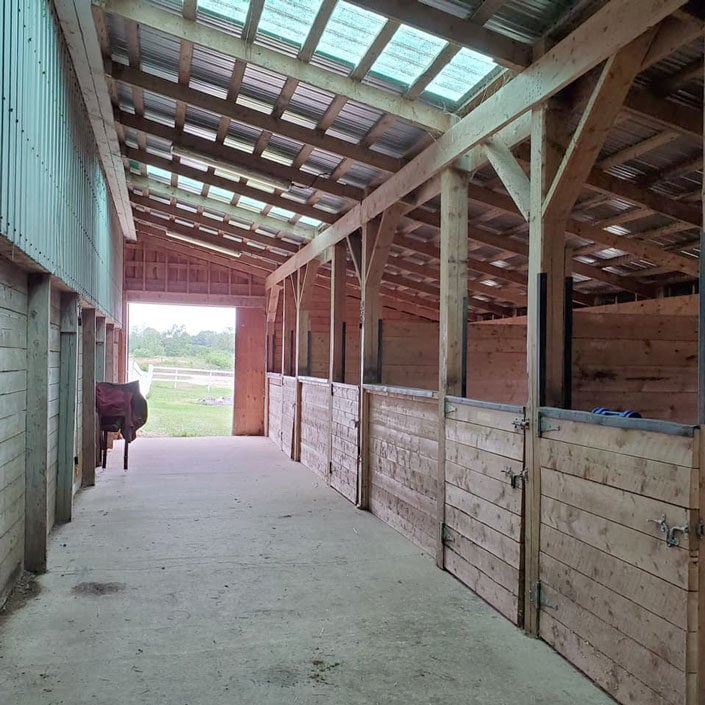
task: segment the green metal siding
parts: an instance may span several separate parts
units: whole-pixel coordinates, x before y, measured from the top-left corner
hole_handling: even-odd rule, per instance
[[[121,318],[122,265],[122,241],[112,209],[105,177],[101,169],[94,137],[64,39],[49,0],[3,0],[0,8],[0,233],[38,263],[116,320]]]

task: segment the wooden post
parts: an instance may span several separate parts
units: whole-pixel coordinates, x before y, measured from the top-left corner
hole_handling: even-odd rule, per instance
[[[329,382],[328,445],[327,482],[331,484],[333,448],[334,382],[344,382],[344,338],[346,287],[346,243],[338,243],[333,247],[331,266],[330,312],[329,333],[329,365],[328,378]]]
[[[27,351],[26,434],[25,469],[25,549],[24,556],[25,568],[30,572],[41,573],[46,572],[47,542],[48,527],[47,522],[48,418],[49,368],[49,346],[51,303],[51,280],[49,274],[29,274],[28,280]]]
[[[127,374],[129,351],[129,305],[124,298],[123,303],[122,326],[119,332],[118,346],[117,377],[117,383],[123,383],[127,382]]]
[[[543,203],[560,163],[562,152],[560,146],[551,141],[551,137],[561,132],[557,113],[550,106],[534,110],[532,116],[529,268],[528,279],[527,341],[528,396],[527,411],[530,430],[526,435],[526,455],[528,475],[525,508],[525,626],[527,633],[538,635],[538,606],[534,604],[534,591],[539,579],[541,480],[539,452],[539,408],[544,405],[562,406],[564,397],[565,293],[565,240],[563,220],[549,218],[543,211]]]
[[[367,509],[369,505],[370,474],[368,456],[368,403],[364,390],[364,384],[375,384],[381,382],[380,338],[380,327],[379,323],[382,318],[381,286],[384,270],[397,226],[404,209],[398,205],[390,208],[384,212],[381,218],[368,222],[363,226],[358,268],[359,269],[361,298],[360,353],[360,397],[359,436],[360,456],[358,486],[358,508]]]
[[[330,343],[329,366],[329,381],[334,382],[343,382],[344,342],[343,331],[345,315],[346,287],[346,250],[345,243],[338,243],[333,249],[331,269],[330,314]]]
[[[64,293],[61,297],[60,344],[59,430],[58,447],[56,505],[56,522],[69,522],[72,517],[72,507],[75,447],[74,443],[77,401],[77,376],[78,350],[77,346],[79,307],[79,295],[72,293]]]
[[[437,512],[438,529],[436,562],[439,567],[444,568],[445,478],[445,400],[447,395],[464,396],[466,383],[468,298],[467,279],[468,239],[467,177],[454,170],[446,170],[441,177],[440,303],[439,334],[439,402]]]
[[[106,359],[107,354],[106,349],[106,331],[107,327],[105,317],[101,316],[96,316],[96,337],[95,341],[96,345],[95,366],[95,370],[96,382],[100,382],[105,381]]]
[[[235,378],[232,433],[239,436],[248,435],[262,435],[264,431],[265,392],[265,361],[266,313],[264,309],[248,308],[240,308],[237,312],[235,343]]]
[[[95,396],[96,370],[96,310],[91,308],[84,308],[81,313],[83,374],[82,383],[82,431],[81,454],[82,486],[93,486],[95,482],[96,455],[97,451]]]
[[[116,382],[116,369],[115,342],[116,332],[114,323],[106,323],[105,344],[105,368],[104,381],[111,382]]]

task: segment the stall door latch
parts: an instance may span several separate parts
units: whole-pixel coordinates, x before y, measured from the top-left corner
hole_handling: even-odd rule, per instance
[[[516,431],[527,430],[530,425],[529,419],[525,417],[518,417],[513,420],[512,423]]]
[[[680,535],[688,533],[689,529],[687,525],[683,526],[669,526],[665,513],[658,519],[650,519],[649,522],[654,522],[665,535],[665,542],[668,547],[676,547],[680,545]]]
[[[509,480],[511,487],[515,490],[519,485],[519,481],[526,482],[528,478],[528,469],[524,468],[519,472],[515,472],[511,467],[507,466],[502,471],[502,473],[506,474]]]

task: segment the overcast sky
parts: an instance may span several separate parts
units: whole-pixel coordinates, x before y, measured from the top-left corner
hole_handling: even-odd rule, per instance
[[[152,327],[159,331],[166,331],[174,325],[184,325],[188,334],[194,334],[206,330],[221,332],[235,327],[235,309],[230,308],[195,306],[183,306],[130,303],[129,322],[131,330]]]

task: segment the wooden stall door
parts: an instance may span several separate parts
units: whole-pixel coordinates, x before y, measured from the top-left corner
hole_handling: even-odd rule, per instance
[[[328,446],[328,440],[330,432],[330,386],[326,380],[301,380],[301,441],[300,462],[307,467],[326,479],[329,471]]]
[[[330,482],[332,487],[353,503],[357,502],[359,456],[359,387],[335,382],[332,386],[331,439]]]
[[[524,453],[525,449],[524,408],[452,398],[446,398],[446,417],[444,561],[446,569],[514,623],[522,624],[524,583],[523,560]]]
[[[365,392],[369,397],[367,462],[369,471],[369,507],[371,512],[429,553],[435,554],[437,530],[437,504],[438,400],[429,394],[424,397],[405,392],[393,393],[378,391],[369,391],[366,387]]]
[[[696,705],[697,562],[699,486],[697,429],[663,422],[643,422],[640,427],[598,425],[587,413],[549,410],[541,415],[540,459],[541,473],[540,582],[534,596],[540,607],[540,636],[602,687],[620,703],[646,705]],[[668,432],[649,430],[664,427]]]

